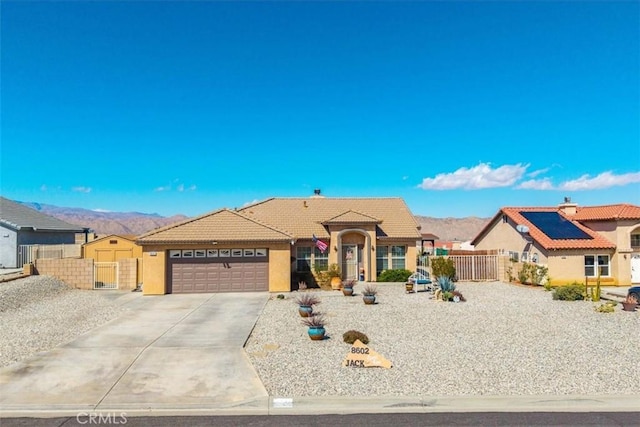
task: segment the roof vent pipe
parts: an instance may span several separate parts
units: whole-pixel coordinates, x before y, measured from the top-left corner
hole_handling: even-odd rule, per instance
[[[319,189],[314,189],[314,195],[319,195],[321,194],[321,190]]]

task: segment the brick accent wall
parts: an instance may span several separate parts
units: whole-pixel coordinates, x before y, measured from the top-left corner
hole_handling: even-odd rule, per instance
[[[66,258],[60,259],[36,259],[34,268],[36,274],[52,276],[62,281],[75,288],[80,289],[92,290],[94,287],[94,260],[90,258],[86,259]],[[138,281],[138,263],[143,260],[135,258],[125,258],[118,260],[118,289],[123,290],[131,290],[136,288]]]
[[[35,263],[36,274],[52,276],[78,289],[93,289],[93,259],[86,259],[65,258],[61,259],[37,259]]]
[[[118,261],[118,289],[125,290],[131,290],[135,288],[137,284],[138,262],[138,258],[124,258],[119,260]]]

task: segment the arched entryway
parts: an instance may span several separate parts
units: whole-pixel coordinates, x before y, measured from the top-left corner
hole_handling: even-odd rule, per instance
[[[365,230],[359,229],[346,229],[341,231],[338,235],[337,248],[338,246],[338,261],[341,268],[342,274],[344,280],[371,280],[371,240],[369,235]]]

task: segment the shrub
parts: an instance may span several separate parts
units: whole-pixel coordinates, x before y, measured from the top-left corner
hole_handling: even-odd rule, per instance
[[[600,312],[606,313],[610,313],[614,312],[614,309],[617,304],[617,302],[613,301],[608,301],[607,303],[601,304],[597,307],[596,306],[595,311]]]
[[[448,258],[440,257],[436,257],[431,260],[432,272],[434,277],[438,277],[442,276],[450,278],[452,280],[454,280],[456,276],[456,270],[452,259]]]
[[[553,299],[556,300],[570,301],[585,300],[585,285],[574,282],[573,284],[558,287],[554,290],[553,295]]]
[[[363,344],[367,344],[369,343],[369,339],[366,334],[363,333],[355,330],[349,330],[343,334],[343,341],[346,343],[351,344],[355,343],[356,340],[360,340]]]
[[[529,264],[525,263],[521,266],[521,270],[517,273],[518,279],[519,282],[523,284],[527,283],[529,280],[530,275],[529,270]]]
[[[406,269],[392,269],[388,270],[385,270],[381,272],[376,281],[383,282],[406,282],[412,273],[412,272]]]

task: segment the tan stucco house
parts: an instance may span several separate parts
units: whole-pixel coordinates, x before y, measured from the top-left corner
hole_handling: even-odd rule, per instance
[[[272,198],[238,209],[222,209],[138,236],[137,243],[143,247],[144,293],[148,295],[169,293],[266,291],[279,292],[292,290],[292,278],[296,272],[308,271],[314,268],[325,269],[334,262],[340,266],[345,279],[353,278],[374,281],[380,271],[393,268],[416,269],[416,240],[420,238],[419,225],[403,200],[399,198],[331,198],[320,196],[317,190],[315,195],[307,198]],[[324,252],[319,248],[323,243],[328,246]]]
[[[472,241],[476,250],[499,250],[509,254],[514,261],[536,263],[547,267],[552,286],[575,282],[595,281],[599,274],[603,285],[627,286],[640,282],[640,206],[625,204],[580,207],[568,200],[556,207],[504,207],[496,214]]]

